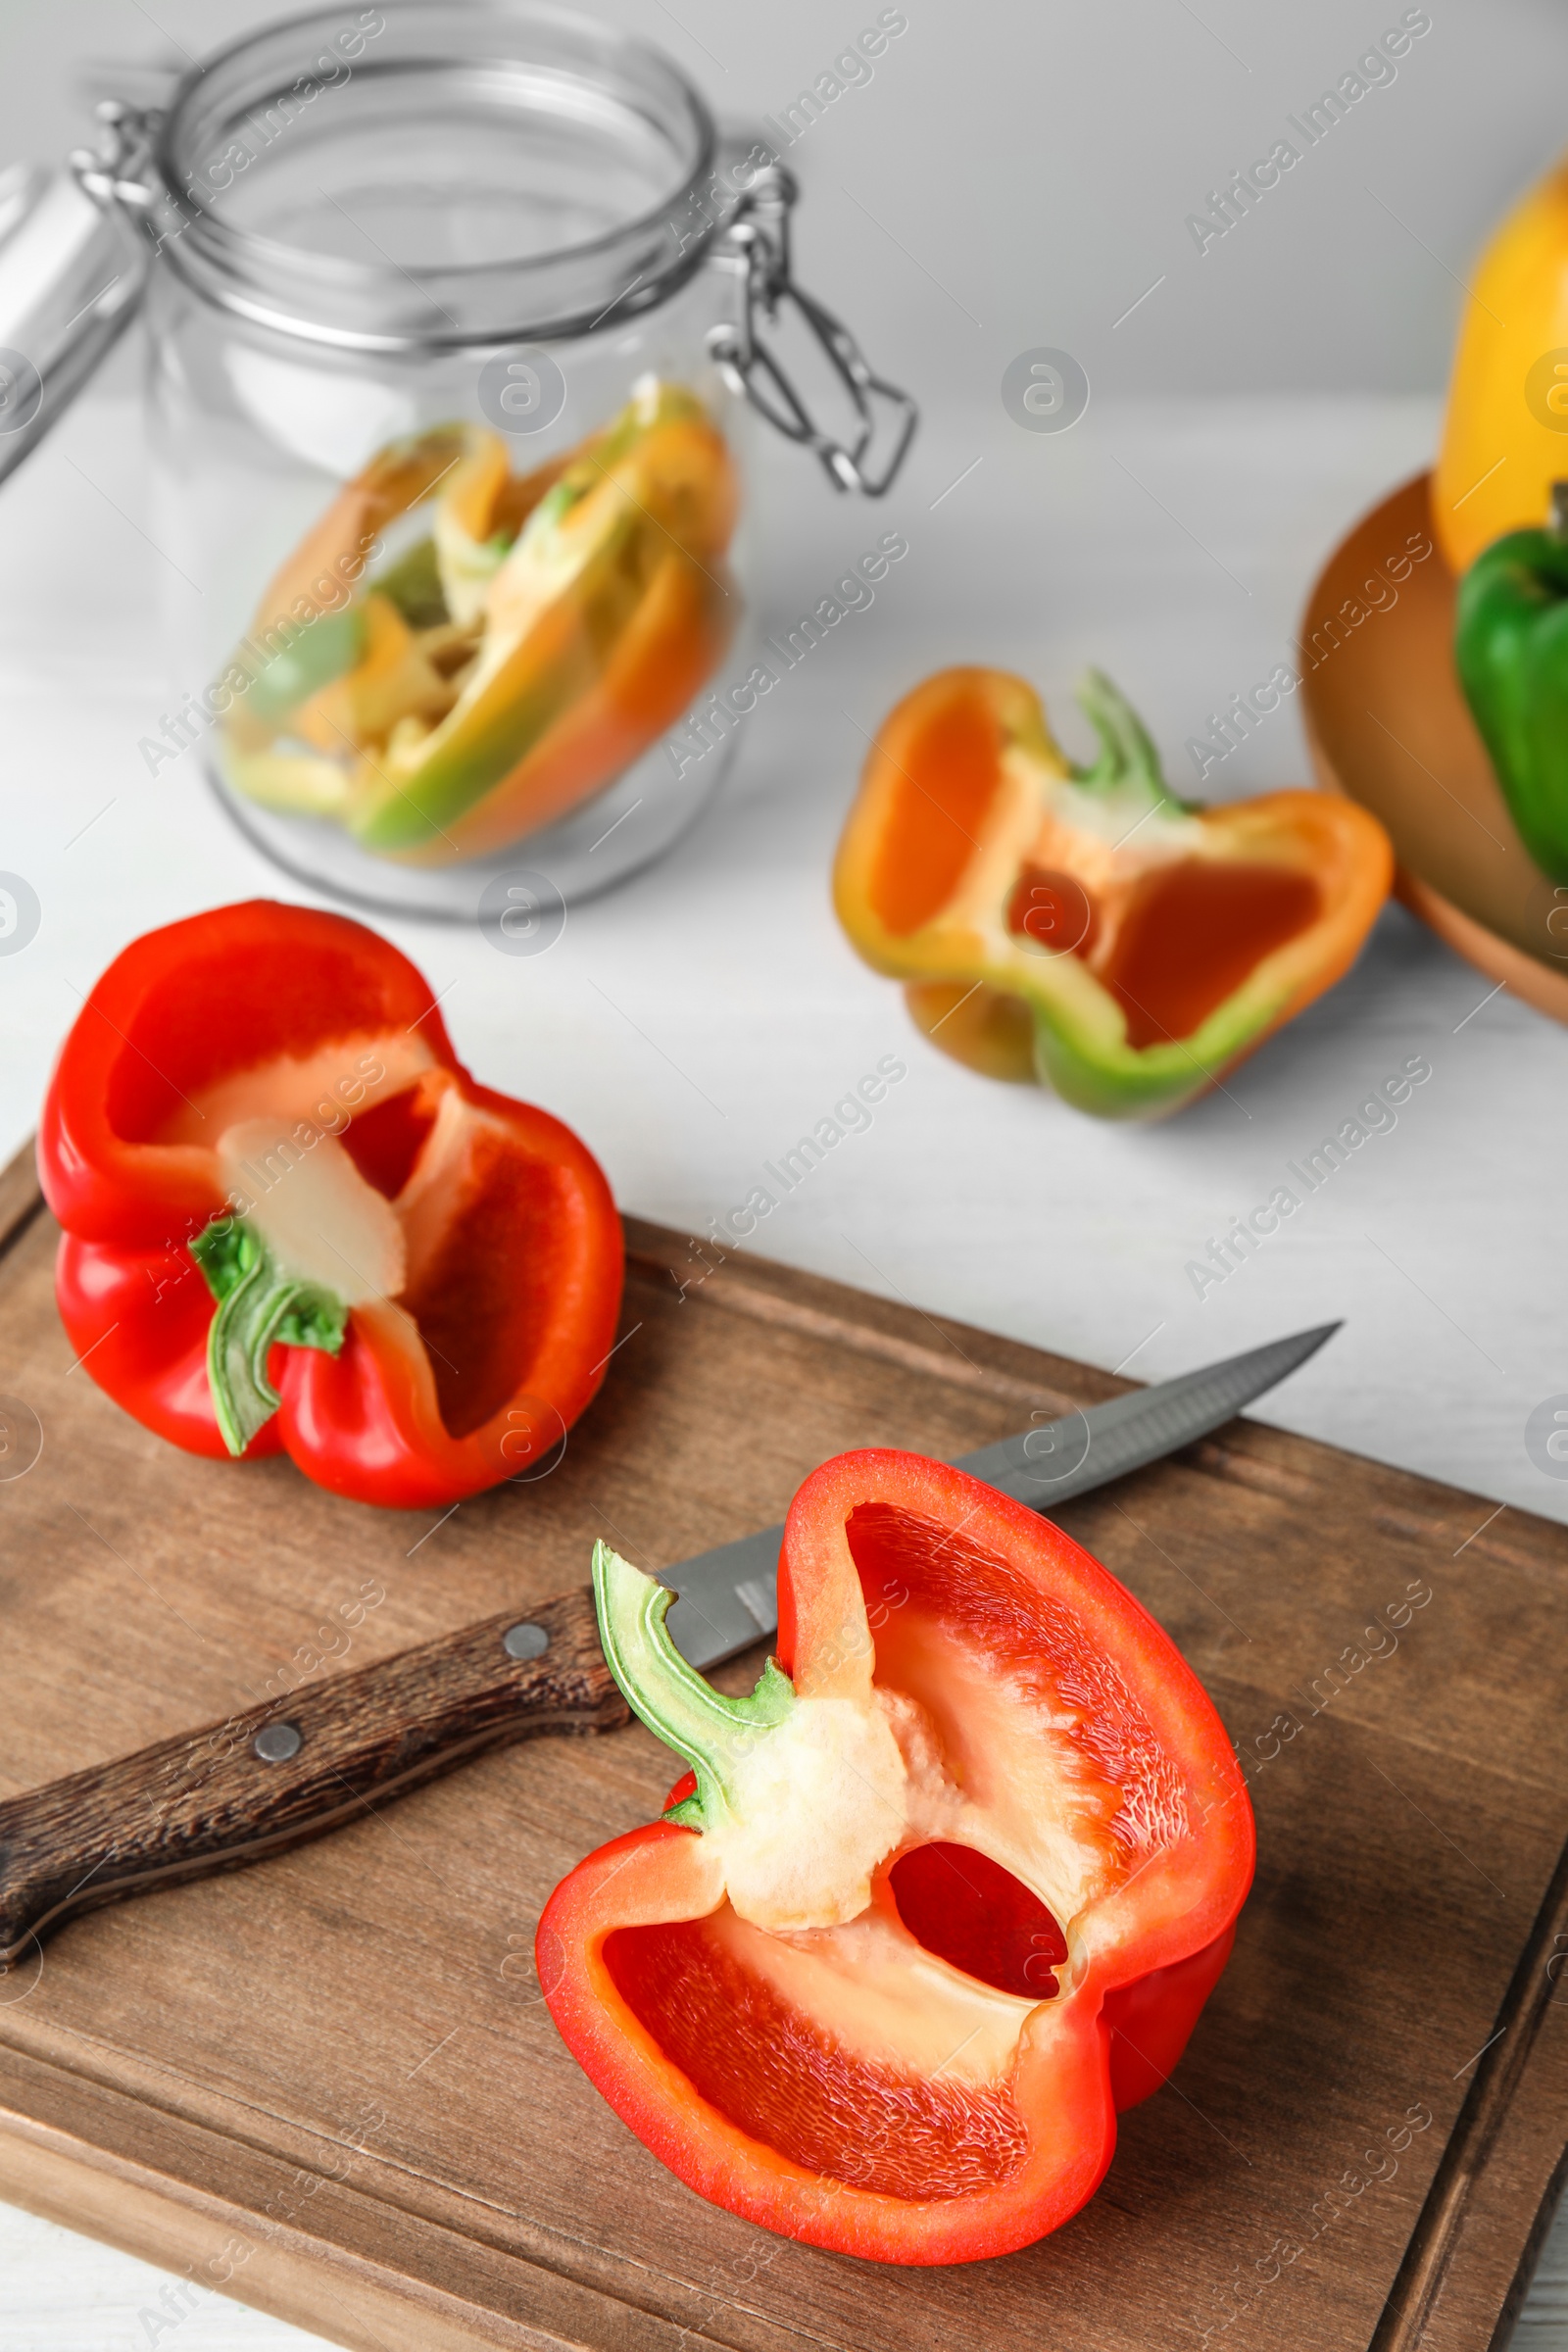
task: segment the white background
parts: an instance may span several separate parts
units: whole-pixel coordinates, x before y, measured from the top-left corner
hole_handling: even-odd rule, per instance
[[[895,989],[859,966],[833,923],[825,877],[869,729],[918,675],[957,659],[1013,666],[1037,680],[1076,749],[1069,685],[1093,659],[1145,711],[1180,790],[1196,782],[1181,747],[1212,709],[1285,658],[1311,573],[1351,518],[1430,455],[1462,278],[1489,220],[1555,152],[1568,74],[1568,18],[1544,0],[1435,1],[1432,32],[1238,231],[1200,257],[1182,221],[1400,15],[1333,1],[1288,12],[1226,0],[1007,8],[913,2],[908,30],[790,154],[806,184],[798,266],[927,410],[913,461],[883,510],[836,498],[803,458],[780,449],[766,466],[767,613],[788,622],[887,528],[905,530],[911,553],[755,715],[721,805],[668,863],[572,916],[547,956],[515,960],[456,930],[388,925],[438,989],[458,1048],[484,1080],[549,1105],[590,1140],[625,1206],[702,1233],[884,1053],[902,1054],[908,1076],[757,1234],[767,1253],[1150,1378],[1339,1313],[1348,1327],[1262,1416],[1454,1482],[1494,1500],[1568,1518],[1568,1492],[1525,1456],[1526,1415],[1567,1383],[1560,1175],[1568,1137],[1568,1041],[1391,909],[1353,975],[1203,1104],[1151,1131],[1096,1125],[1035,1091],[988,1085],[917,1039]],[[302,896],[252,857],[208,799],[192,755],[151,781],[136,750],[173,691],[155,626],[158,518],[148,506],[131,355],[0,497],[0,866],[26,875],[44,906],[37,940],[0,966],[0,1150],[30,1130],[51,1055],[97,971],[130,936],[199,906],[256,893]],[[196,50],[269,11],[163,0],[156,26],[135,0],[86,0],[24,15],[11,0],[0,63],[0,154],[53,156],[81,133],[70,95],[84,58]],[[779,110],[875,15],[817,0],[780,12],[644,0],[612,13],[668,46],[728,115]],[[142,2344],[152,2273],[0,2212],[0,2304],[7,2349]],[[1199,1302],[1183,1266],[1411,1054],[1434,1075],[1256,1259]],[[1059,437],[1020,432],[997,396],[1005,363],[1038,344],[1074,351],[1095,388],[1083,423]],[[1291,703],[1209,780],[1228,794],[1304,779],[1306,759]],[[306,2340],[218,2301],[180,2327],[180,2352]],[[1561,2344],[1538,2301],[1535,2340]]]
[[[1069,348],[1102,391],[1435,389],[1445,380],[1461,273],[1497,212],[1559,152],[1568,75],[1568,19],[1554,0],[1432,0],[1433,29],[1321,147],[1311,152],[1237,233],[1200,257],[1183,223],[1227,173],[1267,152],[1285,125],[1402,16],[1407,0],[907,0],[908,31],[890,44],[868,84],[847,91],[788,155],[810,194],[802,257],[824,298],[862,325],[869,348],[931,399],[993,390],[1008,358],[1040,342]],[[251,25],[295,12],[241,0],[80,0],[55,9],[0,0],[0,157],[57,158],[83,136],[82,86],[115,87],[108,62],[163,58],[180,67]],[[604,0],[594,13],[664,46],[728,119],[780,113],[878,13],[884,0],[793,0],[788,8],[703,0]],[[1122,330],[1111,323],[1163,271],[1169,282]]]

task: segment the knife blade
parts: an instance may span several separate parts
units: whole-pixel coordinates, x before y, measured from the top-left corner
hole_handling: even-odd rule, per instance
[[[247,1865],[332,1829],[492,1746],[543,1734],[591,1734],[630,1720],[599,1646],[591,1590],[564,1592],[521,1617],[511,1610],[431,1642],[0,1803],[0,1975],[29,1965],[41,1936],[82,1913],[144,1891]],[[1305,1361],[1340,1326],[1333,1322],[1026,1430],[962,1457],[956,1465],[1042,1512],[1149,1464],[1208,1434]],[[776,1631],[776,1569],[783,1525],[776,1525],[656,1573],[678,1594],[667,1621],[680,1650],[700,1669],[720,1663]]]
[[[955,1466],[1044,1513],[1166,1455],[1209,1434],[1306,1361],[1341,1326],[1333,1321],[1019,1433],[958,1458]],[[666,1620],[673,1641],[691,1664],[704,1671],[777,1630],[776,1566],[784,1529],[780,1523],[654,1573],[679,1595]]]

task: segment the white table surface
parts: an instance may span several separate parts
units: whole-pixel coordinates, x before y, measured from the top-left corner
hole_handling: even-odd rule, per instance
[[[1428,458],[1437,413],[1427,400],[1350,399],[1092,407],[1069,434],[1026,435],[994,403],[935,418],[884,508],[835,498],[804,458],[781,449],[767,469],[768,612],[787,623],[888,527],[906,532],[910,554],[752,718],[723,801],[666,863],[572,915],[549,954],[519,960],[456,928],[385,924],[439,990],[457,1048],[483,1079],[561,1113],[591,1142],[624,1205],[701,1234],[884,1053],[903,1054],[909,1075],[759,1229],[767,1254],[1102,1364],[1155,1378],[1335,1314],[1348,1328],[1258,1413],[1262,1418],[1552,1516],[1568,1518],[1568,1489],[1534,1468],[1522,1443],[1530,1408],[1563,1385],[1568,1260],[1555,1250],[1568,1130],[1568,1035],[1475,974],[1396,907],[1387,912],[1354,973],[1201,1105],[1151,1131],[1098,1124],[1035,1091],[986,1083],[938,1054],[912,1032],[897,989],[860,966],[835,926],[825,875],[866,739],[897,693],[949,661],[986,660],[1034,676],[1075,745],[1066,689],[1090,660],[1108,669],[1148,718],[1179,789],[1197,783],[1182,747],[1213,709],[1283,660],[1313,569],[1355,514]],[[103,395],[87,399],[5,492],[0,599],[0,867],[26,875],[43,905],[38,937],[0,966],[0,1150],[31,1129],[51,1057],[94,976],[130,937],[199,907],[259,893],[301,898],[232,832],[187,757],[150,780],[136,749],[175,691],[154,619],[162,559],[135,409]],[[148,2342],[160,2276],[128,2258],[0,2207],[0,2330],[9,2352],[113,2352]],[[1198,1298],[1183,1269],[1230,1215],[1251,1207],[1382,1079],[1420,1054],[1433,1078],[1242,1271]],[[1293,703],[1209,779],[1227,794],[1305,779],[1308,768]],[[303,2344],[313,2339],[215,2297],[179,2325],[179,2352]],[[1568,2346],[1568,2234],[1559,2229],[1517,2340],[1537,2352]]]

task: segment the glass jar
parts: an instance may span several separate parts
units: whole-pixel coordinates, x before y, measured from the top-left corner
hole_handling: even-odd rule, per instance
[[[742,711],[766,688],[746,615],[757,561],[749,494],[754,410],[817,454],[838,485],[878,495],[890,483],[915,423],[912,402],[873,374],[845,328],[791,282],[787,227],[795,187],[765,141],[720,137],[700,95],[661,52],[570,14],[516,0],[389,0],[378,8],[306,16],[244,37],[184,77],[163,110],[106,106],[103,152],[74,158],[79,183],[114,232],[132,221],[147,297],[157,543],[167,560],[180,698],[164,722],[170,760],[198,742],[215,789],[240,829],[297,878],[376,908],[483,920],[526,869],[536,897],[569,900],[603,889],[669,848],[719,785]],[[848,445],[820,430],[760,331],[787,301],[814,336],[854,405]],[[86,321],[101,343],[123,321],[125,295]],[[58,381],[86,372],[79,349],[52,364]]]

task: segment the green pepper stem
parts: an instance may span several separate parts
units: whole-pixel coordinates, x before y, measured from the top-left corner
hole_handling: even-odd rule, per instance
[[[1171,791],[1163,776],[1157,750],[1139,717],[1113,683],[1101,670],[1088,669],[1076,691],[1076,700],[1101,740],[1101,754],[1092,766],[1073,768],[1074,781],[1088,789],[1108,791],[1134,783],[1142,786],[1152,804],[1182,810],[1186,806]]]
[[[216,1416],[228,1452],[238,1458],[278,1406],[281,1398],[268,1377],[268,1357],[274,1343],[315,1348],[336,1355],[343,1344],[349,1310],[341,1299],[318,1285],[287,1274],[256,1228],[238,1217],[220,1217],[187,1245],[219,1305],[208,1336],[207,1364]]]
[[[1552,536],[1559,540],[1568,540],[1568,480],[1556,480],[1550,486],[1550,517],[1548,527]]]
[[[770,1657],[751,1695],[733,1698],[717,1692],[678,1651],[664,1622],[676,1593],[641,1572],[600,1540],[593,1553],[593,1585],[602,1643],[610,1669],[632,1710],[654,1735],[682,1757],[697,1777],[698,1792],[663,1817],[692,1829],[711,1828],[732,1814],[731,1793],[737,1769],[761,1737],[785,1720],[796,1702],[792,1682]]]

